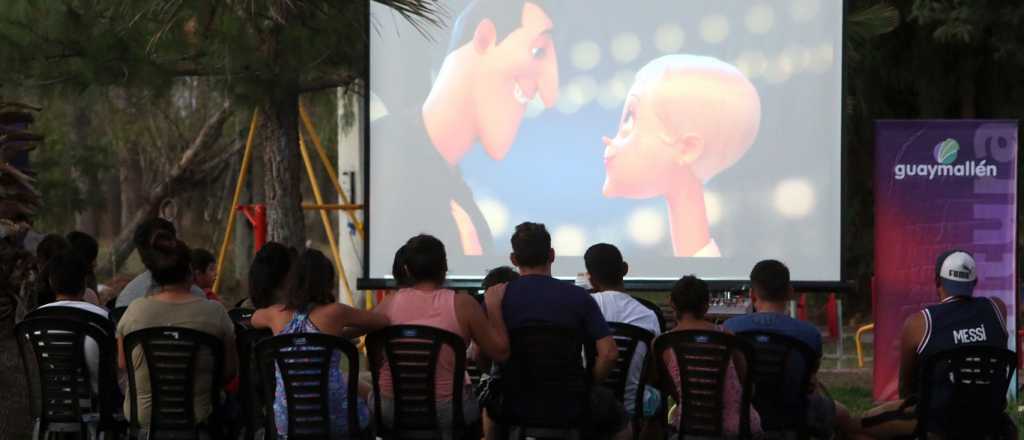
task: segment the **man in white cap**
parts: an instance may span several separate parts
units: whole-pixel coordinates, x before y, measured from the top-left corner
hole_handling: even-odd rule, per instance
[[[900,400],[884,404],[865,413],[861,423],[865,433],[875,438],[900,437],[913,434],[917,423],[914,410],[918,381],[918,375],[922,360],[937,353],[965,346],[986,346],[1006,348],[1008,337],[1005,319],[1007,306],[998,298],[973,297],[973,291],[978,281],[975,260],[971,254],[962,250],[951,250],[940,255],[936,261],[935,280],[939,303],[925,308],[919,313],[909,316],[905,322],[900,344],[901,356],[899,379]],[[934,402],[936,407],[945,407],[944,402]]]

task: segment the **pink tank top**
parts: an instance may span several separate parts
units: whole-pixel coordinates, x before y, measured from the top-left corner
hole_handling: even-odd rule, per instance
[[[388,300],[377,307],[374,311],[388,316],[392,325],[423,325],[442,329],[458,335],[468,344],[467,336],[460,326],[456,315],[454,301],[455,291],[444,289],[426,291],[410,288],[406,288],[398,291]],[[452,378],[454,367],[454,356],[450,347],[444,346],[439,355],[435,383],[439,401],[450,401],[453,396]],[[390,369],[385,360],[380,373],[381,396],[388,398],[394,397]],[[468,375],[465,380],[466,384],[470,383]]]

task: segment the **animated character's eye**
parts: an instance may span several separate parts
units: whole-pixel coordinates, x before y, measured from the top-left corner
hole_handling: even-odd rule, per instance
[[[632,129],[635,121],[635,114],[634,110],[630,108],[624,114],[621,123],[621,128],[624,130],[628,130]]]
[[[535,47],[531,49],[531,56],[535,59],[540,59],[544,57],[546,53],[546,52],[545,48],[541,47]]]

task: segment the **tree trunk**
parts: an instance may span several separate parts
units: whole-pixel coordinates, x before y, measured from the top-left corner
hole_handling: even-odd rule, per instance
[[[91,124],[91,117],[87,102],[83,100],[73,109],[70,134],[70,141],[76,148],[84,148],[89,142],[88,130]],[[75,229],[92,234],[96,234],[96,209],[88,204],[80,211],[75,213]],[[89,193],[94,186],[90,180],[87,173],[77,165],[73,165],[71,171],[72,176],[81,197],[87,200],[91,198]]]
[[[129,144],[118,149],[118,159],[119,180],[121,191],[121,200],[120,223],[123,227],[131,222],[134,215],[139,209],[144,199],[142,170],[139,160],[137,147]]]
[[[264,178],[265,200],[267,208],[268,240],[303,249],[306,240],[303,214],[301,205],[302,199],[301,185],[302,169],[298,141],[298,93],[290,93],[273,101],[262,110],[265,118],[264,131],[265,148],[264,161]]]

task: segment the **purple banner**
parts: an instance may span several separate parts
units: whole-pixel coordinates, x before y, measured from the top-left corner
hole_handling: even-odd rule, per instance
[[[874,300],[875,331],[874,396],[878,401],[898,398],[899,343],[904,319],[938,300],[934,279],[935,259],[943,251],[955,248],[971,251],[976,258],[979,283],[974,295],[1001,298],[1009,310],[1007,321],[1013,346],[1016,323],[1015,271],[1017,159],[1018,125],[1016,121],[958,120],[909,121],[876,121],[875,188],[875,261]]]

